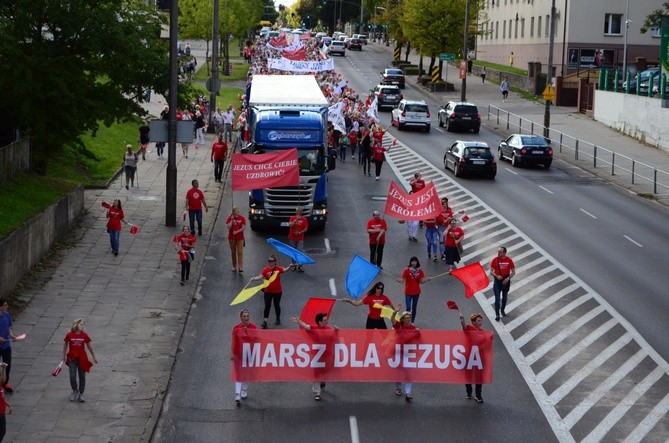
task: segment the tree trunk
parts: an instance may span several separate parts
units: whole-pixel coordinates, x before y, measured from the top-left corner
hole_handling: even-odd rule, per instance
[[[408,62],[409,55],[411,50],[411,46],[410,41],[407,45],[406,51],[405,54],[405,61]]]
[[[422,76],[423,72],[423,56],[421,52],[419,55],[419,66],[418,64],[419,70],[419,77]]]

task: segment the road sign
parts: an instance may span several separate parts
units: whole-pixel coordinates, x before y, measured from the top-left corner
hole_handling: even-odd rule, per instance
[[[544,100],[549,101],[555,101],[555,91],[552,85],[548,84],[544,90],[543,92],[543,96]]]
[[[442,53],[439,55],[439,59],[442,61],[454,61],[455,59],[455,54],[453,53]]]
[[[206,80],[206,88],[210,93],[214,93],[218,92],[221,87],[221,82],[218,78],[211,77]]]

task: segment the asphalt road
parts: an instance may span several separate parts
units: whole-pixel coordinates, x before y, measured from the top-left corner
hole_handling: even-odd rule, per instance
[[[400,142],[385,165],[380,182],[363,176],[357,162],[340,164],[329,176],[330,218],[326,232],[309,234],[305,247],[317,262],[303,274],[290,274],[284,277],[283,328],[294,327],[286,321],[299,312],[309,296],[332,296],[331,278],[338,297],[344,295],[343,279],[352,254],[368,255],[364,226],[373,209],[382,210],[390,179],[402,182],[418,168],[449,196],[455,209],[466,208],[472,220],[464,226],[469,240],[480,239],[467,247],[471,259],[487,264],[495,247],[502,242],[510,245],[510,255],[518,258],[519,276],[513,284],[509,318],[496,326],[494,383],[483,388],[484,406],[465,401],[462,386],[418,384],[414,389],[414,402],[410,404],[395,396],[389,383],[329,383],[321,403],[314,403],[308,383],[258,383],[251,387],[250,398],[237,409],[229,376],[229,351],[231,327],[237,322],[237,310],[228,304],[251,276],[259,273],[272,249],[264,241],[269,235],[285,241],[285,232],[247,233],[245,277],[231,273],[224,221],[228,211],[222,210],[209,252],[198,297],[194,301],[154,441],[351,441],[352,416],[362,441],[400,440],[451,441],[474,439],[488,441],[581,440],[602,435],[617,439],[639,428],[650,441],[665,441],[669,433],[658,418],[666,414],[667,383],[666,362],[669,349],[660,330],[668,309],[662,291],[667,282],[666,225],[666,211],[632,197],[557,160],[552,169],[515,169],[505,162],[500,163],[497,179],[456,179],[442,168],[443,148],[457,138],[484,140],[494,147],[502,137],[483,127],[480,134],[444,134],[437,129],[436,114],[439,105],[432,97],[408,83],[405,98],[426,99],[432,110],[432,133],[390,131]],[[424,285],[416,324],[423,329],[458,329],[457,317],[445,309],[444,301],[455,297],[465,313],[483,310],[490,317],[490,292],[464,301],[461,286],[448,277]],[[335,60],[337,69],[360,91],[373,88],[387,62],[387,53],[371,47]],[[384,270],[397,276],[412,254],[425,259],[425,242],[407,243],[403,225],[391,221]],[[330,322],[344,328],[364,328],[365,310],[337,303]],[[258,295],[243,306],[251,309],[253,322],[261,323],[262,298]],[[402,287],[385,276],[386,291],[394,301],[401,301]],[[443,272],[444,264],[423,262],[427,276]],[[246,214],[246,194],[236,191],[233,202]],[[220,207],[231,208],[233,195],[227,190]],[[652,388],[652,395],[640,396],[633,386]],[[384,113],[384,123],[389,125],[389,113]],[[623,412],[618,404],[630,404]]]

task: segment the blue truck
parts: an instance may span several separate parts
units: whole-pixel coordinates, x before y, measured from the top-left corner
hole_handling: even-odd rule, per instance
[[[248,119],[250,135],[249,145],[243,151],[249,153],[270,153],[274,151],[294,148],[298,149],[298,160],[301,185],[253,190],[249,192],[249,223],[252,230],[276,227],[287,227],[290,218],[298,207],[303,208],[303,215],[308,218],[310,229],[324,230],[327,220],[327,146],[326,141],[328,101],[323,94],[314,76],[310,75],[253,75],[248,99],[249,113]]]

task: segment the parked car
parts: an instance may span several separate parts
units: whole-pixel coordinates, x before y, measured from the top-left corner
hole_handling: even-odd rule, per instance
[[[329,47],[329,53],[330,55],[334,55],[335,53],[340,55],[345,56],[345,49],[346,49],[343,41],[338,41],[334,40],[336,41],[332,41]]]
[[[659,67],[654,67],[645,70],[640,73],[640,91],[644,82],[648,83],[647,82],[650,77],[654,77],[659,75],[660,71]],[[630,92],[635,92],[637,83],[637,76],[632,76],[630,79],[630,89],[629,87]],[[622,85],[623,90],[625,89],[627,81],[624,81]],[[647,94],[647,85],[645,91]]]
[[[640,94],[644,95],[648,95],[648,88],[650,83],[652,90],[652,95],[657,95],[659,91],[662,74],[659,70],[658,73],[652,77],[652,82],[648,79],[644,80],[639,86]],[[665,91],[669,90],[669,80],[665,82]]]
[[[377,98],[377,106],[378,110],[382,110],[382,108],[394,108],[398,106],[403,97],[402,93],[397,85],[378,85],[371,91]]]
[[[450,101],[438,111],[438,121],[439,127],[445,127],[448,132],[458,129],[472,130],[476,133],[479,133],[481,122],[480,114],[476,105],[468,102]]]
[[[348,49],[351,50],[356,49],[360,51],[362,51],[362,44],[361,40],[356,38],[352,38],[348,43]]]
[[[398,85],[401,89],[405,89],[405,77],[403,71],[399,69],[395,68],[388,68],[381,72],[381,84],[394,84]]]
[[[427,104],[423,101],[410,101],[402,98],[397,108],[393,109],[392,114],[392,119],[391,124],[397,126],[398,130],[404,130],[405,127],[422,127],[425,132],[430,132],[430,113]]]
[[[455,176],[459,177],[465,174],[479,174],[494,180],[497,172],[497,165],[496,160],[489,146],[485,142],[471,141],[462,141],[458,140],[446,150],[444,157],[444,168],[453,170]]]
[[[553,151],[550,145],[550,141],[544,137],[536,135],[513,134],[501,142],[498,148],[498,156],[500,160],[507,158],[511,161],[513,167],[517,167],[523,164],[542,165],[547,169],[551,166],[553,158]]]

